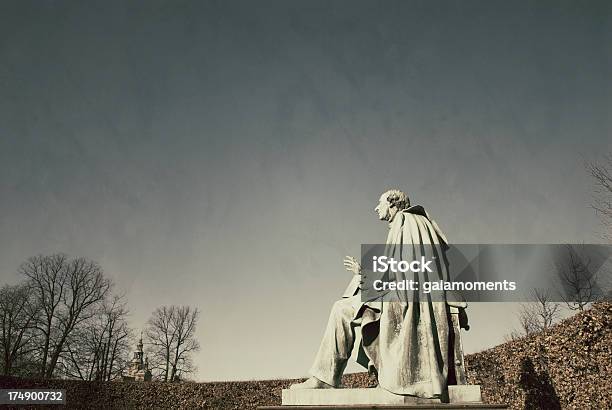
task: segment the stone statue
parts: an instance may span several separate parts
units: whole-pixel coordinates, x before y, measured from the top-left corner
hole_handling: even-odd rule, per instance
[[[360,288],[362,268],[355,258],[347,256],[344,261],[344,267],[355,275],[341,300],[334,303],[320,347],[310,371],[311,377],[302,383],[292,385],[291,389],[314,389],[337,388],[348,361],[356,339],[355,328],[360,325],[362,336],[356,361],[377,376],[379,387],[395,394],[445,400],[449,384],[466,384],[459,334],[459,327],[468,328],[464,309],[467,305],[463,302],[450,302],[444,299],[440,300],[421,302],[384,301],[380,298],[363,301]],[[448,248],[446,237],[421,206],[411,206],[408,196],[404,192],[393,189],[382,194],[375,209],[380,220],[387,221],[389,226],[386,248],[391,255],[399,255],[401,249],[412,249],[414,261],[431,252],[441,256]],[[446,257],[436,259],[438,277],[429,276],[428,280],[449,280]]]

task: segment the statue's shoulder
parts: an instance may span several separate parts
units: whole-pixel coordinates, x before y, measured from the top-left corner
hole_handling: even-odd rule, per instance
[[[429,217],[423,206],[419,205],[414,205],[402,211],[402,213],[417,215],[419,215],[423,216],[427,218]]]
[[[422,206],[412,206],[412,207],[399,211],[391,222],[390,227],[397,230],[404,229],[412,229],[411,226],[418,226],[417,219],[424,218],[428,221],[428,217]]]
[[[412,218],[412,220],[420,218],[424,218],[428,222],[424,222],[431,225],[438,235],[441,241],[448,244],[448,241],[445,234],[441,230],[436,223],[429,215],[425,210],[423,206],[419,205],[414,205],[402,211],[402,223],[406,223],[405,222],[407,218]]]

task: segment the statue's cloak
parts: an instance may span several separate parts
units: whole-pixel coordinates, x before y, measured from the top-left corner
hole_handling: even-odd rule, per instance
[[[449,310],[443,293],[424,298],[422,293],[418,302],[404,302],[419,297],[414,291],[397,292],[395,301],[384,301],[380,298],[362,303],[357,312],[356,320],[361,321],[362,337],[357,362],[367,368],[376,368],[379,386],[393,393],[430,398],[437,398],[446,394],[449,365]],[[397,260],[420,260],[423,255],[426,260],[434,260],[436,265],[432,273],[394,273],[395,277],[390,280],[417,279],[421,284],[425,281],[448,280],[448,263],[444,253],[448,247],[446,237],[421,206],[414,206],[396,214],[391,223],[386,245],[386,255]]]

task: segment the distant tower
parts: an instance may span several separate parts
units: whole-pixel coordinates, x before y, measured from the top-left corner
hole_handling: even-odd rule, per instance
[[[123,376],[123,381],[151,381],[152,375],[148,367],[148,358],[144,358],[142,334],[137,345],[137,350],[133,354],[133,358],[130,362],[129,366],[126,372]]]

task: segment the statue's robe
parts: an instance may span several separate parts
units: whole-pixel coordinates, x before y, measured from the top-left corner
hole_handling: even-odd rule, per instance
[[[452,346],[449,346],[450,314],[443,292],[418,302],[404,302],[418,296],[412,291],[396,291],[396,301],[387,302],[380,298],[360,303],[354,319],[361,322],[362,341],[359,348],[357,362],[367,368],[375,367],[377,373],[379,386],[393,393],[430,398],[437,398],[445,396],[448,382],[449,362],[452,358]],[[397,260],[420,260],[422,255],[427,260],[434,260],[436,265],[432,273],[392,273],[397,276],[391,280],[415,279],[419,281],[449,280],[448,267],[445,252],[448,247],[446,237],[421,206],[414,206],[396,214],[391,222],[386,244],[386,255]]]

